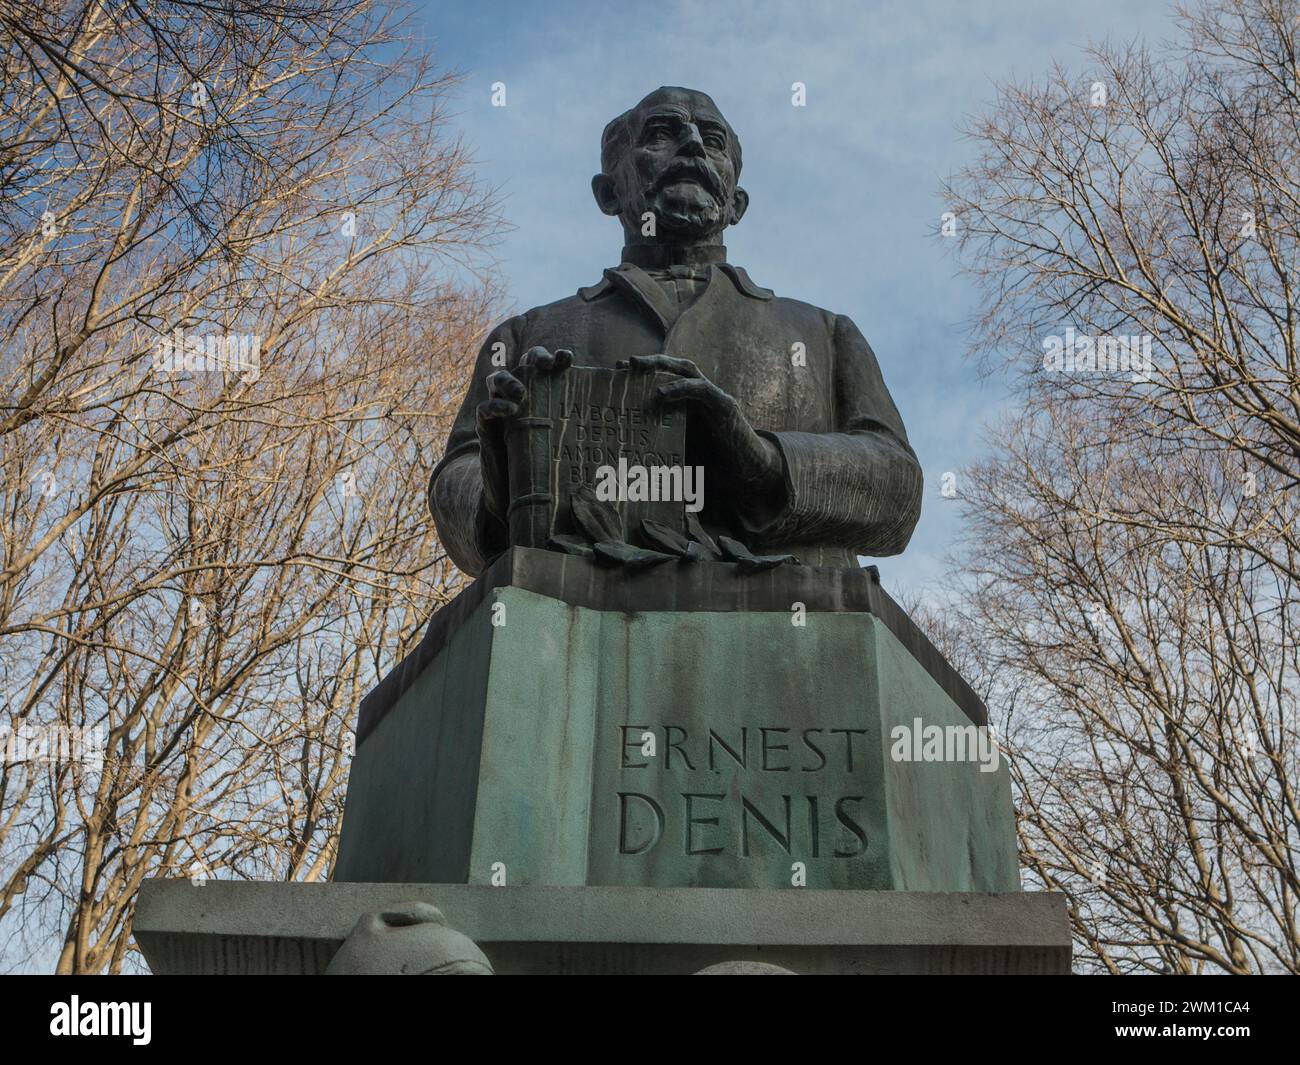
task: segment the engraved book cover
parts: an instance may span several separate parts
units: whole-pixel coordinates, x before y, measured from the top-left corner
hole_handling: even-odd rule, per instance
[[[642,520],[651,520],[682,534],[685,529],[685,496],[693,486],[682,481],[695,472],[685,470],[685,411],[657,403],[655,389],[674,379],[669,375],[577,366],[561,373],[519,371],[528,391],[525,411],[507,438],[511,484],[510,539],[514,545],[542,547],[557,537],[588,537],[574,511],[575,500],[596,504],[607,530],[604,539],[641,543]]]

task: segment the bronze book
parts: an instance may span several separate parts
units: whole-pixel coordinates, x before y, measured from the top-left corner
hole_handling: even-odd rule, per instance
[[[650,519],[681,533],[686,529],[684,496],[686,411],[659,404],[655,390],[675,377],[589,367],[573,367],[555,374],[526,368],[514,371],[528,389],[523,411],[507,437],[511,500],[509,514],[510,541],[515,545],[543,547],[556,535],[590,539],[573,517],[573,498],[584,485],[609,504],[621,525],[621,540],[642,545],[641,520]]]

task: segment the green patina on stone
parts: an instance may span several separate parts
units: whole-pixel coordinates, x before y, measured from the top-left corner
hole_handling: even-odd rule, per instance
[[[811,888],[931,891],[1019,891],[1013,812],[1006,766],[984,773],[977,762],[897,762],[890,758],[892,729],[900,725],[973,727],[971,720],[880,618],[864,611],[809,610],[801,627],[788,611],[663,610],[635,613],[578,606],[516,586],[491,587],[363,738],[354,761],[335,880],[533,884],[749,887],[789,887],[800,878]]]

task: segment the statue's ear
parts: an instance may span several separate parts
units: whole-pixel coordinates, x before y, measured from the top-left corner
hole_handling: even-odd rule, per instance
[[[595,175],[592,179],[592,190],[597,203],[601,211],[607,215],[616,216],[620,213],[620,205],[617,194],[615,181],[611,176],[603,173]]]
[[[733,195],[731,224],[734,225],[738,223],[747,211],[749,200],[748,193],[742,188],[738,186]]]

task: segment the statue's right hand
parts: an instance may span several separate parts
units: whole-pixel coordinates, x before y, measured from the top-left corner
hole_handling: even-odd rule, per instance
[[[508,370],[499,370],[490,375],[487,380],[488,399],[480,403],[477,409],[478,425],[481,433],[487,423],[516,416],[526,393],[525,385]]]
[[[487,381],[488,399],[479,404],[476,411],[483,490],[483,503],[488,515],[505,524],[509,500],[509,482],[505,430],[510,420],[518,415],[526,393],[525,385],[509,371],[501,370],[490,375]]]
[[[478,406],[477,411],[480,433],[486,423],[517,416],[526,393],[525,385],[509,370],[498,370],[489,376],[486,383],[489,398]],[[554,353],[538,345],[528,350],[519,361],[518,368],[533,368],[545,372],[558,372],[567,369],[573,363],[573,352],[568,349],[557,349]]]
[[[504,523],[509,501],[509,488],[505,430],[509,421],[520,414],[526,395],[526,386],[509,370],[498,370],[489,376],[486,383],[488,398],[477,406],[476,414],[484,492],[484,504],[489,513]],[[572,365],[573,353],[567,349],[558,349],[553,353],[542,347],[534,347],[525,353],[517,366],[535,368],[544,372],[562,371]]]

